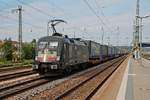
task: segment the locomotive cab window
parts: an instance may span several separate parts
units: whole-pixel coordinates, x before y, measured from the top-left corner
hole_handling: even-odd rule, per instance
[[[58,42],[50,42],[49,44],[49,48],[57,48],[58,46]]]
[[[39,49],[52,48],[57,48],[58,46],[58,42],[40,42],[39,45]]]
[[[52,41],[48,42],[40,42],[38,48],[39,46],[39,51],[38,49],[39,52],[37,53],[42,54],[52,54],[57,55],[58,42]]]
[[[39,49],[43,49],[47,47],[48,43],[49,42],[40,42],[39,45]]]

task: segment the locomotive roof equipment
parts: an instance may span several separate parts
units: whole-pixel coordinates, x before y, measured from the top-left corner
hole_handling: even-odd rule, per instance
[[[62,36],[62,34],[58,33],[57,32],[55,26],[60,23],[68,23],[66,21],[59,19],[53,19],[55,20],[50,20],[49,23],[51,23],[51,27],[53,31],[52,37],[53,36]]]

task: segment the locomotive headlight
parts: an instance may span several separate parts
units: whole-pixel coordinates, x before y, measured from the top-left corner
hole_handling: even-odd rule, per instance
[[[57,56],[56,60],[58,60],[56,61],[60,60],[60,56]]]
[[[58,66],[56,65],[51,65],[51,69],[58,69]]]
[[[38,69],[38,65],[32,65],[32,69],[34,70]]]
[[[35,65],[35,68],[38,69],[38,65]]]

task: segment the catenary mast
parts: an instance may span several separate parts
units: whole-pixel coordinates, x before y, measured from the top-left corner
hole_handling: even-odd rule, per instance
[[[134,31],[133,35],[134,33],[133,37],[134,35],[133,40],[133,54],[135,58],[135,59],[139,59],[140,57],[140,50],[139,43],[140,43],[139,39],[140,41],[139,36],[140,31],[139,18],[139,14],[140,10],[139,12],[140,5],[139,4],[140,0],[137,0],[136,12],[135,23],[135,24],[134,28],[135,26]]]

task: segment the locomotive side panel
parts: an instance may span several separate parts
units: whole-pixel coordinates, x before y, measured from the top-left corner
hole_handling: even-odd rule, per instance
[[[63,45],[62,56],[61,55],[62,61],[61,59],[62,66],[59,68],[63,70],[70,69],[74,69],[76,66],[77,65],[83,64],[88,62],[89,60],[89,54],[87,45],[86,45],[83,43],[79,41],[67,40],[67,43],[65,38]],[[79,65],[78,67],[80,67]]]

